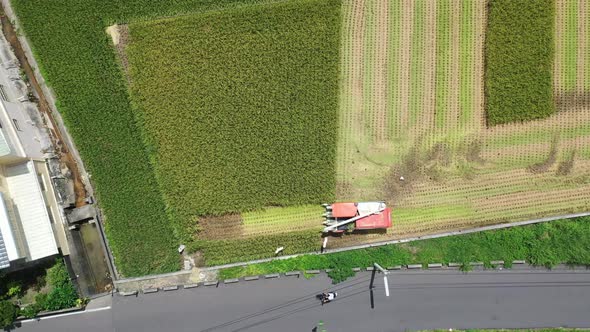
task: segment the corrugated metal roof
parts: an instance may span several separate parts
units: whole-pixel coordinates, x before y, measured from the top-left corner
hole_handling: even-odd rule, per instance
[[[0,192],[0,268],[4,268],[3,263],[5,257],[8,261],[8,262],[19,258],[18,250],[15,241],[13,232],[11,227],[7,209],[2,192]]]
[[[29,251],[30,260],[34,260],[53,255],[58,253],[57,246],[44,199],[33,162],[29,162],[13,166],[7,167],[5,173],[7,186],[11,197],[18,212]]]
[[[10,154],[11,151],[10,146],[4,135],[4,134],[1,129],[0,132],[0,156],[4,156]]]
[[[6,250],[4,241],[1,232],[0,234],[0,269],[2,269],[10,266],[10,261]]]

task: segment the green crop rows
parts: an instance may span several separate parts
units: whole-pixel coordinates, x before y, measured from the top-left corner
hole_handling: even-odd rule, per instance
[[[218,265],[264,258],[275,257],[275,250],[279,247],[284,247],[282,254],[288,255],[292,254],[310,252],[318,249],[321,244],[317,229],[298,231],[281,234],[274,234],[252,238],[229,240],[203,241],[201,245],[208,266]]]
[[[555,9],[553,0],[491,0],[489,4],[489,13],[485,52],[486,59],[485,74],[485,86],[486,108],[488,124],[493,125],[512,122],[524,121],[546,117],[554,113],[553,91],[554,29]]]
[[[258,2],[270,2],[263,0],[222,0],[152,1],[144,0],[126,1],[71,0],[58,2],[39,0],[16,0],[12,2],[25,33],[39,62],[39,68],[56,95],[58,107],[90,173],[100,205],[104,211],[108,239],[119,271],[124,277],[174,271],[180,268],[176,248],[185,235],[182,230],[175,234],[150,159],[139,131],[128,98],[127,88],[105,29],[109,25],[119,22],[130,22],[165,16],[201,12],[224,8],[234,8]]]

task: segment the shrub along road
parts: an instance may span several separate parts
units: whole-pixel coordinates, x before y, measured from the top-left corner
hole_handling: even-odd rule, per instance
[[[465,274],[458,271],[406,271],[392,273],[389,277],[391,295],[387,299],[384,294],[382,278],[377,278],[374,296],[375,309],[370,309],[369,274],[365,272],[342,284],[331,286],[328,278],[322,275],[309,280],[293,277],[248,282],[192,289],[141,295],[137,297],[115,297],[112,310],[24,324],[20,331],[63,331],[84,321],[90,326],[99,328],[98,321],[102,321],[103,330],[144,331],[311,331],[321,319],[327,331],[380,331],[417,330],[441,328],[526,328],[563,326],[574,327],[590,327],[587,298],[590,294],[590,272],[586,270],[521,269],[499,271],[475,271]],[[336,290],[339,295],[333,303],[321,306],[313,296],[327,289]]]

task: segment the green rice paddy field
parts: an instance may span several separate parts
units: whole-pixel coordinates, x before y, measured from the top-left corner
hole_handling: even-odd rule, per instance
[[[106,221],[108,239],[118,267],[124,277],[171,271],[180,268],[176,248],[181,242],[211,265],[273,256],[275,248],[283,245],[286,254],[314,251],[321,245],[322,202],[384,200],[393,208],[394,226],[386,232],[346,235],[328,242],[333,248],[589,210],[590,178],[590,43],[587,24],[590,6],[585,0],[537,0],[517,8],[519,15],[505,15],[511,1],[490,0],[493,10],[487,11],[487,0],[250,0],[122,1],[68,0],[60,2],[13,0],[14,7],[44,75],[57,96],[59,108],[90,172]],[[538,17],[541,12],[544,19],[529,20],[522,35],[538,37],[529,56],[521,68],[490,60],[513,56],[504,44],[508,41],[531,48],[513,32],[515,17]],[[511,75],[523,81],[510,88],[484,79],[486,62],[500,82]],[[531,78],[550,88],[534,92],[543,95],[543,104],[530,92]],[[104,31],[117,23],[119,41]],[[490,111],[499,114],[498,120],[490,121]],[[531,68],[540,68],[538,76],[530,73]],[[496,98],[491,108],[487,98]]]

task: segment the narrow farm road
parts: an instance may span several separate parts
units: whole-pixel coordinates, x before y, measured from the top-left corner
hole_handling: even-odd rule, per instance
[[[590,270],[572,270],[561,268],[550,271],[543,269],[516,268],[511,270],[495,271],[486,270],[463,273],[451,270],[429,271],[401,271],[389,275],[390,297],[385,297],[382,277],[377,277],[374,295],[375,308],[371,309],[368,289],[370,274],[365,272],[341,284],[332,286],[328,278],[322,275],[309,280],[293,277],[282,277],[278,279],[253,281],[216,287],[204,287],[128,297],[115,296],[110,312],[94,313],[25,324],[17,331],[65,331],[70,326],[78,326],[85,320],[89,326],[96,326],[101,319],[106,330],[130,331],[311,331],[321,319],[328,331],[393,331],[444,328],[464,329],[471,328],[525,328],[567,326],[572,327],[590,327]],[[313,296],[327,289],[338,291],[337,300],[322,307]]]

